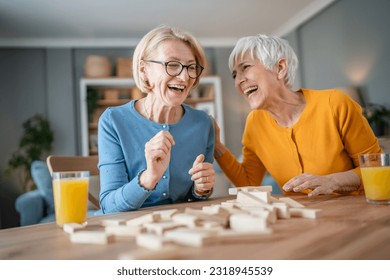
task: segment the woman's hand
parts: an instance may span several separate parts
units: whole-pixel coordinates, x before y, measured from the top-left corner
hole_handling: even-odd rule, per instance
[[[220,129],[214,117],[213,119],[212,117],[215,131],[215,144],[214,153],[214,157],[217,158],[221,157],[226,151],[226,147],[223,145],[220,139]]]
[[[175,143],[172,135],[167,131],[160,131],[145,144],[145,156],[147,168],[140,176],[140,183],[144,188],[149,189],[153,189],[164,173],[169,165],[171,153],[171,148]]]
[[[198,155],[193,164],[193,166],[188,173],[193,176],[191,178],[194,182],[194,187],[195,193],[201,196],[207,195],[211,192],[215,182],[215,172],[214,168],[212,164],[204,161],[205,158],[203,154]]]
[[[291,179],[283,186],[283,190],[287,192],[293,191],[294,192],[301,192],[307,190],[312,190],[308,195],[309,197],[316,196],[320,194],[330,194],[334,192],[341,193],[346,193],[359,190],[360,184],[360,178],[355,172],[351,171],[347,171],[345,172],[335,173],[327,175],[321,176],[305,173],[297,176]]]

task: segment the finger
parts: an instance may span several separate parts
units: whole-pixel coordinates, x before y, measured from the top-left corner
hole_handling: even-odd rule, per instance
[[[196,172],[198,172],[198,170],[197,165],[198,165],[203,162],[205,158],[203,154],[199,154],[193,163],[193,164],[192,168],[188,171],[188,174],[192,175]]]
[[[194,167],[198,164],[203,162],[205,158],[206,157],[202,154],[198,155],[193,164],[193,168]]]
[[[160,132],[156,134],[156,136],[159,135],[157,136],[164,137],[162,138],[168,140],[171,146],[176,144],[175,143],[175,142],[173,137],[171,133],[167,131],[162,130],[161,132],[160,130]]]

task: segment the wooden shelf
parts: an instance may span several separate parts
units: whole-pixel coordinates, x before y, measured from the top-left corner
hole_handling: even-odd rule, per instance
[[[98,101],[97,105],[100,106],[117,106],[122,105],[128,103],[131,99],[102,99]]]

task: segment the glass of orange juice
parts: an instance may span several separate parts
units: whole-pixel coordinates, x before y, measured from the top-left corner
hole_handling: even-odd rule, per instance
[[[375,153],[373,154],[363,154],[359,155],[359,159],[361,170],[362,177],[365,193],[366,199],[368,203],[377,204],[390,204],[390,154],[384,153]]]
[[[88,198],[89,176],[89,171],[72,171],[70,172],[53,172],[52,176],[53,182],[53,188],[56,223],[61,227],[67,223],[77,223],[82,224],[86,223],[87,216]]]

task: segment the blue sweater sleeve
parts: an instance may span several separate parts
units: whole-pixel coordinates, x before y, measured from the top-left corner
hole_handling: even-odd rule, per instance
[[[152,191],[148,191],[140,186],[138,180],[138,176],[136,176],[129,181],[128,174],[122,148],[119,137],[116,132],[115,122],[111,118],[111,110],[107,109],[102,115],[99,121],[98,132],[99,162],[101,191],[100,194],[100,202],[103,213],[126,211],[138,209],[148,197]]]

